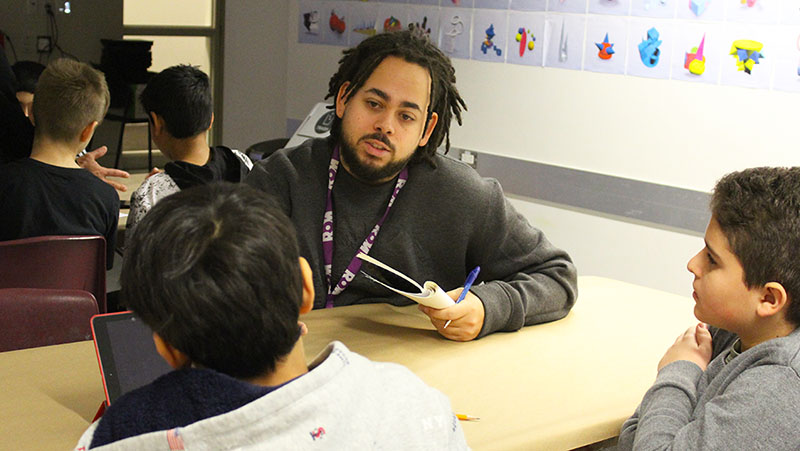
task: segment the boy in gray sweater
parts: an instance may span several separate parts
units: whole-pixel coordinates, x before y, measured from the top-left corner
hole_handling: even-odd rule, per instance
[[[678,337],[659,363],[657,378],[632,417],[623,424],[618,449],[747,449],[800,450],[800,333],[796,330],[800,321],[800,176],[800,168],[790,168],[755,168],[727,175],[716,184],[711,203],[712,216],[705,234],[705,247],[688,262],[688,269],[695,277],[693,282],[694,314],[701,322]]]
[[[398,364],[373,362],[347,349],[342,343],[334,341],[310,363],[306,362],[302,337],[307,330],[297,317],[311,309],[314,295],[310,266],[299,254],[293,226],[269,199],[249,186],[222,182],[185,189],[160,201],[141,222],[128,247],[121,274],[122,298],[152,330],[157,352],[176,370],[118,398],[81,438],[75,450],[234,449],[467,449],[463,433],[446,397]]]

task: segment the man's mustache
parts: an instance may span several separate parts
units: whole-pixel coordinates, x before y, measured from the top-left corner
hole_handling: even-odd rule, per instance
[[[390,142],[388,137],[384,134],[380,133],[374,133],[372,134],[365,135],[358,141],[369,140],[376,140],[381,142],[392,151],[396,151],[394,145]]]

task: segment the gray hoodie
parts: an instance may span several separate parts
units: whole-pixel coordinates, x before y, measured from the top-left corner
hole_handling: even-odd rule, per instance
[[[654,384],[645,395],[634,415],[623,424],[618,445],[619,450],[675,450],[711,449],[734,450],[800,450],[800,332],[796,330],[788,336],[769,340],[758,345],[725,362],[736,335],[723,330],[717,330],[713,332],[714,357],[704,373],[696,364],[686,361],[673,362],[660,370]]]

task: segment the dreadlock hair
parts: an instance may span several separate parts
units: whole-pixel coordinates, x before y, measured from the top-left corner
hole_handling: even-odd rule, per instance
[[[431,82],[429,105],[425,124],[426,128],[432,113],[437,112],[438,122],[426,145],[418,148],[411,159],[411,163],[426,162],[435,167],[433,158],[438,147],[445,141],[445,154],[450,149],[449,133],[450,125],[453,116],[461,126],[461,111],[467,108],[456,87],[455,71],[448,57],[432,43],[422,29],[414,28],[409,30],[378,34],[363,41],[356,47],[344,50],[343,55],[339,62],[339,69],[330,79],[328,92],[325,98],[336,98],[340,88],[345,82],[350,82],[344,94],[345,103],[362,87],[378,65],[388,56],[398,57],[410,63],[416,64],[429,71]],[[341,119],[335,115],[331,128],[331,136],[336,143],[341,137]]]

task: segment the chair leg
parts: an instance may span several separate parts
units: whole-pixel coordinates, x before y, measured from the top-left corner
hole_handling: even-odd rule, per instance
[[[147,132],[148,154],[148,171],[151,171],[153,169],[152,158],[152,148],[151,133],[149,125],[150,125],[148,121],[147,126]]]
[[[122,151],[123,138],[126,122],[122,119],[121,123],[118,141],[117,152],[115,160],[114,168],[119,169],[119,163]]]

